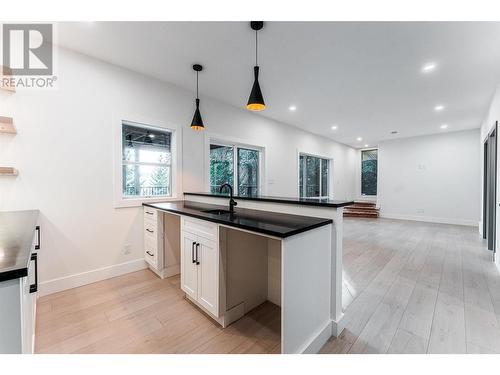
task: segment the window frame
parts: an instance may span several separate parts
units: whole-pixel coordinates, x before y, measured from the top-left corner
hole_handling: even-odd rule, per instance
[[[206,155],[205,172],[206,179],[205,182],[205,189],[207,192],[211,192],[210,177],[210,145],[215,145],[229,147],[233,147],[233,179],[234,183],[233,190],[234,195],[238,195],[239,176],[238,165],[238,149],[245,149],[259,152],[258,186],[258,189],[261,195],[265,195],[265,184],[262,182],[265,181],[265,146],[252,145],[233,138],[233,139],[207,134],[205,140]]]
[[[143,203],[150,203],[174,200],[178,199],[178,195],[182,190],[182,178],[178,178],[181,171],[181,136],[182,128],[174,125],[165,123],[165,121],[137,115],[122,115],[120,116],[114,116],[115,129],[114,136],[114,199],[114,207],[118,208],[142,206]],[[170,177],[171,195],[131,197],[126,197],[123,193],[123,149],[122,130],[124,122],[147,129],[153,129],[171,132],[171,172]],[[142,165],[152,165],[152,163],[131,163]]]
[[[378,188],[379,182],[378,178],[379,172],[379,149],[376,147],[372,147],[370,148],[364,148],[360,150],[359,155],[359,195],[361,198],[364,197],[376,198],[378,195]],[[377,152],[377,187],[376,185],[377,194],[373,195],[364,194],[362,193],[363,173],[363,169],[362,165],[363,161],[363,152],[366,151],[373,151],[376,150]]]
[[[301,169],[300,160],[300,156],[308,156],[320,159],[320,160],[327,160],[328,162],[327,191],[328,189],[327,195],[323,195],[318,197],[304,197],[302,198],[321,199],[325,199],[327,198],[332,199],[333,195],[333,177],[334,159],[328,156],[309,153],[298,150],[297,153],[297,197],[301,198],[300,175],[300,167]],[[322,185],[321,161],[320,162],[320,183],[320,190]]]

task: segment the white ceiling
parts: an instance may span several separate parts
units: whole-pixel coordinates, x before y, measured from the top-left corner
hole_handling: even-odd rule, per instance
[[[500,77],[500,23],[458,22],[267,22],[259,35],[260,82],[267,106],[266,110],[258,114],[293,125],[355,147],[372,146],[383,140],[475,128],[480,126]],[[58,23],[58,42],[63,46],[186,88],[194,91],[195,77],[191,67],[193,63],[200,63],[205,67],[200,76],[200,93],[240,107],[246,104],[253,80],[254,50],[254,35],[247,22],[97,22],[93,23]],[[435,62],[437,67],[433,73],[422,74],[420,69],[426,62]],[[433,109],[438,103],[446,108],[437,114]],[[440,124],[448,124],[448,130],[440,130]],[[298,108],[295,112],[288,111],[291,104]],[[335,132],[331,128],[333,124],[339,126]],[[394,130],[398,131],[397,136],[389,133]]]

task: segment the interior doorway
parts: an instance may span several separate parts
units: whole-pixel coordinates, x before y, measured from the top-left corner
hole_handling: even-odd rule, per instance
[[[488,249],[495,253],[496,249],[496,208],[497,164],[497,132],[498,122],[496,122],[492,130],[488,135],[484,143],[484,168],[483,191],[483,238],[487,239]]]

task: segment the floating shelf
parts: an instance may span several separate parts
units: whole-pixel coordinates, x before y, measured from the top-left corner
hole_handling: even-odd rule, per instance
[[[17,169],[10,167],[0,167],[0,176],[17,176],[18,174],[18,173]]]
[[[9,92],[16,92],[16,91],[15,87],[10,87],[7,82],[7,85],[4,85],[3,77],[4,78],[10,78],[11,76],[11,70],[9,67],[5,67],[0,65],[0,90],[6,91]]]
[[[13,118],[9,117],[0,116],[0,133],[13,134],[17,134],[17,132],[14,126],[13,122]]]

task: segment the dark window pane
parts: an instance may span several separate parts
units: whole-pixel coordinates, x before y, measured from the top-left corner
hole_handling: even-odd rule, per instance
[[[300,197],[304,197],[306,196],[305,183],[305,178],[306,158],[304,155],[300,155],[299,158],[299,195]]]
[[[321,196],[328,196],[328,176],[329,164],[329,160],[325,159],[322,159],[321,162]]]
[[[259,184],[259,151],[246,149],[242,148],[238,148],[238,195],[243,196],[255,196],[258,194]]]
[[[361,152],[362,160],[361,191],[362,195],[377,195],[377,170],[378,154],[377,150],[367,150]]]
[[[210,145],[210,192],[219,192],[219,186],[226,182],[234,186],[234,181],[233,176],[234,172],[233,163],[233,147],[229,146]]]
[[[307,188],[306,197],[320,197],[320,159],[312,156],[306,156],[306,163]]]
[[[299,197],[315,197],[328,196],[328,190],[329,160],[307,155],[299,155]]]

